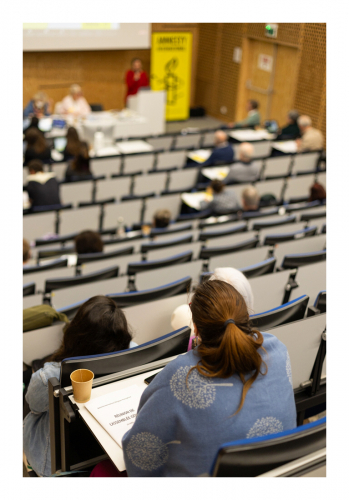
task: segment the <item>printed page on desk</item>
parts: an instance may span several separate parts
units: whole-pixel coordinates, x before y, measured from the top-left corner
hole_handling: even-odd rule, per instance
[[[117,443],[122,449],[122,437],[132,426],[136,417],[140,399],[144,389],[135,385],[123,389],[109,393],[91,400],[84,405],[87,409]]]
[[[203,163],[204,162],[209,158],[211,154],[211,150],[195,150],[197,151],[193,151],[187,154],[187,157],[199,163]]]

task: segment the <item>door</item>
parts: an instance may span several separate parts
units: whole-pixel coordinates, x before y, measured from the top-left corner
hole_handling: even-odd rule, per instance
[[[286,124],[287,112],[293,107],[297,68],[298,66],[298,49],[291,47],[281,45],[271,42],[254,40],[246,38],[243,42],[243,51],[242,66],[240,74],[236,121],[243,119],[247,116],[246,104],[249,99],[253,99],[259,101],[259,111],[261,115],[261,123],[268,119],[272,119],[277,120],[280,126]]]

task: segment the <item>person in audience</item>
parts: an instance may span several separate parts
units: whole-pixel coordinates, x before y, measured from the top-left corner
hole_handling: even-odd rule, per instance
[[[103,252],[103,241],[99,233],[93,231],[87,230],[82,232],[76,236],[74,241],[75,245],[75,250],[77,254],[81,254],[96,253]]]
[[[287,125],[280,129],[277,138],[279,140],[290,140],[295,139],[300,137],[300,130],[298,126],[297,119],[298,121],[299,114],[297,110],[290,110],[287,116]]]
[[[199,165],[202,166],[211,166],[219,164],[228,164],[233,162],[234,158],[234,150],[228,142],[228,136],[223,130],[219,130],[214,133],[215,139],[215,147],[212,152],[209,158],[204,162]]]
[[[42,133],[39,128],[39,119],[35,116],[34,115],[31,119],[29,126],[24,130],[24,140],[26,140],[26,135],[29,130],[33,128],[40,131]]]
[[[259,209],[260,196],[257,190],[254,186],[249,186],[242,191],[241,199],[242,203],[241,203],[243,211],[258,211]]]
[[[213,215],[223,215],[236,211],[240,208],[237,196],[235,192],[231,190],[227,191],[225,189],[225,185],[222,181],[218,180],[213,180],[210,185],[206,190],[207,196],[206,200],[201,201],[200,206],[200,210],[210,210]],[[210,199],[213,194],[213,200]]]
[[[79,356],[88,356],[119,351],[137,346],[132,340],[132,335],[125,316],[123,312],[111,298],[99,295],[91,298],[81,305],[74,318],[65,328],[61,345],[57,351],[53,354],[49,362],[45,363],[43,368],[32,374],[26,397],[31,411],[26,417],[23,424],[23,442],[24,452],[28,461],[35,472],[40,476],[51,476],[51,468],[48,387],[48,380],[53,377],[60,379],[60,366],[63,359]]]
[[[77,84],[73,84],[70,88],[70,94],[61,101],[59,110],[61,114],[68,114],[73,115],[77,117],[79,116],[84,117],[91,113],[91,109],[85,98],[83,97],[83,93],[81,87]]]
[[[231,166],[229,172],[227,176],[224,180],[226,184],[233,183],[238,183],[251,182],[255,181],[259,178],[260,168],[257,163],[253,161],[254,153],[254,146],[251,144],[246,142],[239,145],[239,161]]]
[[[153,218],[153,227],[155,228],[159,228],[163,229],[168,227],[170,223],[172,215],[170,211],[167,209],[159,209],[154,213]]]
[[[310,196],[308,200],[310,202],[315,201],[319,201],[324,202],[326,199],[326,191],[323,185],[317,182],[315,182],[310,188]]]
[[[216,268],[208,280],[218,279],[230,284],[244,297],[249,313],[254,313],[254,299],[252,290],[249,282],[242,272],[234,268]],[[189,326],[192,332],[189,343],[188,350],[192,349],[192,341],[194,337],[193,332],[192,314],[189,305],[183,303],[174,310],[171,316],[171,326],[173,330],[177,330],[186,326]]]
[[[301,115],[297,121],[301,134],[301,138],[296,140],[298,152],[317,151],[322,149],[324,140],[322,132],[312,127],[312,121],[310,117],[306,115]]]
[[[167,364],[144,391],[138,408],[137,417],[131,429],[123,436],[122,445],[128,477],[154,476],[173,477],[198,476],[209,472],[220,444],[226,442],[267,435],[296,428],[296,412],[289,355],[286,346],[270,333],[262,333],[251,325],[248,310],[243,296],[231,285],[218,279],[205,282],[197,287],[190,305],[192,313],[194,331],[198,338],[198,346]]]
[[[41,91],[38,91],[29,102],[25,108],[23,112],[23,118],[29,118],[34,116],[38,118],[42,118],[42,117],[51,115],[52,109],[53,100],[48,98],[45,92]]]
[[[255,100],[251,99],[247,101],[247,118],[239,122],[232,122],[228,123],[228,128],[235,128],[254,127],[261,124],[261,119],[260,114],[258,110],[259,106],[259,102]]]
[[[149,79],[147,73],[143,71],[141,59],[137,58],[133,58],[131,62],[131,69],[127,71],[125,78],[125,82],[127,87],[127,90],[125,98],[126,103],[128,95],[134,95],[138,93],[139,88],[149,86]]]
[[[42,132],[38,128],[32,127],[26,131],[25,135],[25,139],[27,143],[27,147],[25,153],[25,166],[32,160],[37,159],[42,161],[45,163],[49,163],[51,159],[51,152],[49,147]]]
[[[79,155],[81,147],[81,142],[77,131],[75,127],[69,127],[66,136],[67,142],[66,146],[63,151],[64,158],[64,162],[74,157]]]
[[[25,189],[28,193],[31,205],[31,207],[55,205],[60,205],[61,203],[60,198],[59,185],[55,177],[57,175],[53,172],[43,172],[43,164],[41,160],[33,160],[28,163],[29,174],[27,178],[27,184]]]
[[[90,169],[90,162],[88,146],[86,142],[80,142],[79,146],[77,149],[77,153],[72,159],[68,161],[68,165],[65,173],[65,177],[66,181],[72,181],[84,179],[89,178],[93,175]]]
[[[28,241],[27,240],[23,238],[23,266],[27,265],[31,257],[30,245]]]

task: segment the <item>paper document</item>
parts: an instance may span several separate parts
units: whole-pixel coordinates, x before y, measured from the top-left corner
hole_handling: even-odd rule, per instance
[[[136,417],[140,399],[145,388],[140,387],[135,384],[125,389],[119,390],[90,400],[84,405],[94,417],[102,426],[122,449],[122,438],[127,431],[133,426]]]
[[[272,145],[273,148],[282,152],[287,153],[296,153],[297,151],[297,145],[296,141],[292,140],[291,141],[287,141],[273,142]]]
[[[210,168],[205,168],[202,170],[202,174],[206,177],[211,180],[222,180],[228,175],[230,168],[229,166],[220,166],[222,167]]]
[[[256,141],[265,139],[269,140],[275,138],[276,134],[272,134],[268,132],[268,131],[264,129],[258,130],[246,129],[248,130],[234,130],[228,133],[231,137],[237,140],[242,142],[245,141]]]
[[[213,196],[208,194],[204,192],[198,192],[196,193],[182,193],[181,197],[184,203],[185,203],[189,206],[197,210],[201,210],[200,203],[202,201],[212,201],[213,197]]]
[[[211,154],[211,150],[202,149],[200,150],[191,151],[191,152],[187,154],[187,157],[199,163],[203,163],[204,162],[209,158]]]
[[[131,141],[125,141],[117,142],[117,144],[116,145],[120,152],[124,154],[134,153],[149,152],[154,150],[153,146],[145,141],[141,140],[133,140]]]

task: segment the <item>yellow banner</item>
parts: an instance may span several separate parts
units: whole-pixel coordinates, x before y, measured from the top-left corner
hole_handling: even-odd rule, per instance
[[[166,121],[183,120],[188,119],[190,108],[190,94],[192,51],[192,34],[185,32],[157,32],[152,34],[151,61],[151,72],[150,81],[152,90],[167,90]]]

